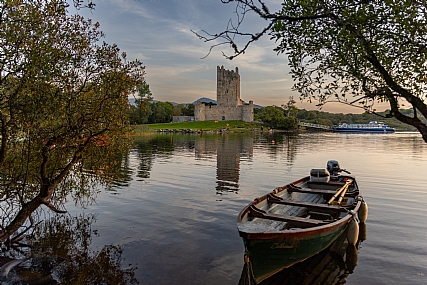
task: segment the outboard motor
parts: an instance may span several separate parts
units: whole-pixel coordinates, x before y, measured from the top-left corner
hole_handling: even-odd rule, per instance
[[[336,160],[329,160],[327,163],[327,170],[328,170],[330,174],[334,175],[338,175],[338,174],[341,170],[339,164]]]
[[[331,180],[335,180],[339,179],[339,176],[340,172],[344,172],[348,174],[352,174],[350,172],[344,169],[341,169],[338,162],[335,160],[329,160],[327,163],[327,169],[330,174],[330,176]]]

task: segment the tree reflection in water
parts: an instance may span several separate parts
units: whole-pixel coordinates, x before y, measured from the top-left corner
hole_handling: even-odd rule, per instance
[[[13,268],[1,281],[7,284],[138,284],[134,274],[136,267],[129,264],[124,265],[125,269],[122,268],[123,258],[122,260],[123,246],[106,245],[99,251],[91,249],[92,236],[97,234],[91,227],[92,223],[96,222],[96,215],[82,215],[75,217],[64,215],[58,215],[41,223],[33,229],[32,233],[28,235],[21,241],[20,246],[11,249],[3,248],[4,256],[0,261],[0,265],[26,256],[25,261]]]

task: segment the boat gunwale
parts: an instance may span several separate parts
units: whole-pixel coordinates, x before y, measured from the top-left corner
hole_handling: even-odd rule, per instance
[[[299,237],[300,238],[317,234],[330,231],[336,228],[343,226],[343,224],[349,223],[353,217],[358,211],[362,203],[363,199],[361,195],[358,195],[356,199],[357,203],[352,207],[347,210],[354,212],[348,214],[341,218],[328,224],[317,226],[310,227],[306,228],[292,229],[292,230],[287,229],[276,232],[247,232],[243,231],[238,228],[239,234],[242,238],[254,240],[283,239]],[[278,187],[272,191],[258,198],[257,198],[240,211],[237,218],[237,224],[242,223],[243,218],[250,210],[250,208],[253,204],[254,206],[267,199],[269,194],[277,194],[287,190],[290,184],[279,187]],[[291,184],[298,184],[309,180],[309,176],[303,178],[293,182]],[[357,190],[358,189],[356,180],[352,178]]]

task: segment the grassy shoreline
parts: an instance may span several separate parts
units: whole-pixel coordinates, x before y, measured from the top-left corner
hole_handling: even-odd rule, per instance
[[[252,131],[255,129],[261,129],[262,124],[258,122],[229,121],[198,121],[196,122],[190,122],[170,123],[150,124],[136,125],[134,129],[134,133],[137,134],[151,133],[161,131],[171,131],[188,130],[196,132],[200,131],[207,132],[222,131],[226,129],[232,132],[239,132]]]

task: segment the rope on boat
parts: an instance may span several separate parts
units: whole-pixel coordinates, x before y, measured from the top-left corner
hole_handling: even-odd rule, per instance
[[[249,258],[249,254],[247,250],[245,251],[244,260],[244,266],[242,272],[241,277],[239,281],[238,285],[252,285],[256,284],[254,281],[253,276],[252,265]]]

